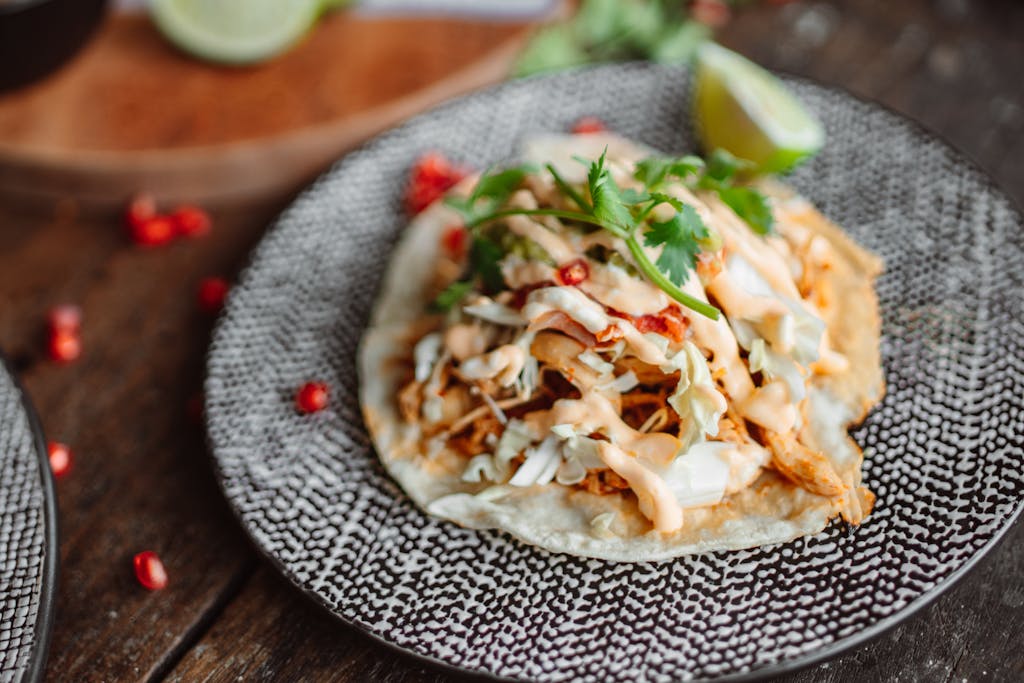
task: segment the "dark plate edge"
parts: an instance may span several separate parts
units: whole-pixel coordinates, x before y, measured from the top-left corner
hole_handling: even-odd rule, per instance
[[[39,465],[44,501],[45,549],[44,565],[39,608],[34,633],[36,638],[31,659],[22,679],[23,683],[35,683],[42,680],[45,671],[55,613],[55,600],[58,583],[59,567],[59,522],[55,484],[49,463],[47,443],[38,415],[20,379],[5,354],[0,350],[0,366],[6,371],[19,394],[32,434]]]
[[[733,683],[759,681],[799,671],[839,656],[885,635],[901,623],[915,616],[958,583],[1002,541],[1024,512],[1024,499],[1021,499],[1002,525],[991,538],[957,569],[897,612],[855,633],[797,657],[738,673],[696,680]],[[461,668],[428,655],[419,653],[387,640],[362,625],[335,612],[318,594],[302,585],[286,566],[257,542],[240,512],[227,494],[223,472],[215,455],[209,430],[205,429],[205,440],[217,483],[233,515],[242,528],[249,542],[266,561],[283,575],[307,600],[342,624],[367,636],[373,641],[416,663],[465,680],[493,681],[514,683],[527,682],[531,679],[503,677],[484,671]],[[628,65],[659,69],[673,67],[647,62],[634,61],[591,65],[506,81],[474,90],[436,105],[370,138],[346,153],[295,196],[281,214],[273,220],[245,261],[239,280],[249,271],[267,235],[274,231],[289,212],[289,208],[350,155],[370,149],[383,137],[414,123],[420,118],[486,92],[500,90],[525,81],[539,80],[555,75]],[[869,96],[855,93],[836,85],[826,84],[784,69],[773,69],[773,73],[882,109],[915,131],[939,142],[981,178],[986,186],[994,190],[1006,200],[1024,224],[1024,208],[974,157],[955,146],[945,136],[922,123]],[[212,341],[218,339],[226,317],[223,312],[216,321],[207,352],[205,386],[208,376]]]

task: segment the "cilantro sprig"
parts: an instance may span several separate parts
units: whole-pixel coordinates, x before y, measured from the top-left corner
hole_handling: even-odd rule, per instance
[[[770,234],[773,226],[771,208],[766,198],[754,188],[735,184],[736,177],[744,171],[746,163],[722,151],[716,151],[706,162],[699,157],[650,157],[637,164],[634,176],[642,185],[642,189],[620,188],[610,173],[605,151],[596,161],[578,160],[589,165],[585,188],[577,188],[563,178],[551,164],[545,167],[556,186],[577,208],[526,208],[507,207],[508,200],[535,168],[527,164],[484,174],[469,197],[449,197],[445,202],[460,214],[473,239],[467,276],[444,291],[435,302],[435,308],[446,311],[469,292],[468,279],[478,275],[486,290],[497,291],[502,284],[499,262],[503,255],[500,247],[486,236],[483,229],[486,225],[514,215],[555,217],[565,221],[602,229],[623,240],[639,272],[675,300],[694,311],[716,320],[721,314],[717,308],[682,290],[702,250],[714,247],[716,237],[706,226],[695,208],[664,191],[671,181],[679,181],[693,190],[713,191],[760,235]],[[666,220],[655,220],[651,213],[660,205],[668,205],[675,212]],[[645,247],[660,248],[659,256],[652,262]]]
[[[577,209],[540,208],[536,209],[501,208],[526,176],[523,167],[516,167],[514,173],[486,174],[469,198],[450,198],[447,203],[462,215],[466,227],[474,234],[474,244],[480,227],[490,222],[514,215],[553,216],[564,220],[602,228],[624,241],[638,268],[647,278],[674,299],[691,309],[712,319],[718,319],[720,310],[680,289],[696,265],[696,257],[700,250],[699,241],[708,237],[709,233],[695,210],[684,205],[676,199],[658,192],[640,192],[619,188],[608,167],[605,152],[589,166],[586,187],[589,200],[567,182],[551,166],[547,169],[560,190],[577,205]],[[670,204],[678,213],[668,221],[649,223],[648,218],[653,209],[660,204]],[[647,246],[663,248],[656,262],[651,262],[640,241]]]

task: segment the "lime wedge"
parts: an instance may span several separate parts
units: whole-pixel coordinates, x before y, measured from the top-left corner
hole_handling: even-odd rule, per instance
[[[721,147],[734,155],[754,163],[758,171],[766,173],[781,173],[787,171],[820,149],[824,141],[824,132],[821,125],[784,86],[781,81],[764,69],[743,57],[714,43],[707,42],[697,51],[695,71],[694,114],[698,133],[707,152]]]
[[[202,59],[227,64],[249,64],[267,59],[282,52],[296,43],[313,25],[322,11],[322,0],[152,0],[150,7],[153,20],[163,35],[182,50]]]

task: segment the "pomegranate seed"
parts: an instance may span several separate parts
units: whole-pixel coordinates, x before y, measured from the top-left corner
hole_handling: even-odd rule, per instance
[[[152,247],[161,246],[172,241],[175,235],[175,222],[168,216],[157,215],[141,222],[131,227],[131,237],[135,244],[145,247]]]
[[[227,281],[222,278],[216,277],[209,277],[202,280],[199,285],[197,292],[197,303],[201,311],[211,314],[218,314],[223,307],[229,288]]]
[[[409,184],[406,191],[405,199],[407,210],[412,214],[418,213],[438,199],[449,189],[464,178],[467,174],[464,169],[455,166],[439,153],[429,153],[420,158],[416,163],[411,171]]]
[[[137,579],[142,586],[149,590],[159,590],[167,587],[168,579],[166,570],[162,562],[155,552],[146,550],[135,555],[133,562]]]
[[[51,470],[55,478],[60,478],[67,474],[70,470],[72,465],[72,453],[70,448],[65,444],[58,442],[48,442],[48,456]]]
[[[325,383],[317,382],[307,382],[299,388],[295,398],[296,407],[300,413],[307,414],[320,411],[328,405],[329,393],[328,387]]]
[[[722,0],[693,0],[690,6],[690,13],[694,20],[707,26],[715,28],[720,27],[728,23],[731,17],[731,11],[728,5]]]
[[[460,259],[465,255],[467,244],[468,232],[462,225],[454,225],[447,228],[443,234],[442,241],[444,248],[449,255],[456,259]]]
[[[73,332],[65,330],[55,330],[50,333],[48,348],[49,355],[52,360],[63,363],[68,363],[73,361],[80,357],[82,349],[80,337],[77,332]]]
[[[210,232],[212,225],[212,220],[206,211],[196,206],[186,205],[177,208],[171,216],[174,223],[177,235],[188,238],[196,238],[204,236]]]
[[[606,132],[607,128],[603,121],[596,117],[590,116],[585,116],[578,120],[570,131],[575,134],[589,134]]]
[[[589,276],[589,268],[585,260],[581,259],[577,259],[560,267],[558,271],[558,277],[560,282],[565,285],[575,285],[586,280]]]
[[[82,311],[80,307],[72,304],[62,304],[51,308],[47,315],[48,328],[53,332],[62,331],[72,333],[76,333],[80,330],[82,317]]]
[[[155,218],[157,214],[155,200],[151,194],[142,192],[135,195],[130,201],[125,210],[125,222],[130,232],[134,233],[134,230],[150,219]]]

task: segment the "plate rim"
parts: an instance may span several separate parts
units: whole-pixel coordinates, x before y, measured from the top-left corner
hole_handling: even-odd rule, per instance
[[[954,587],[997,547],[1021,520],[1024,504],[1022,496],[1003,523],[988,541],[974,552],[962,565],[896,612],[852,634],[796,657],[741,672],[693,680],[711,682],[746,683],[794,673],[835,658],[878,639],[904,622],[919,616],[923,610]],[[204,426],[207,454],[212,464],[217,484],[232,514],[257,552],[299,592],[302,598],[347,627],[413,662],[462,679],[506,683],[529,683],[532,679],[500,676],[491,672],[460,667],[430,655],[420,653],[391,641],[332,609],[317,593],[303,585],[285,564],[258,541],[227,491],[226,478],[215,453],[209,429],[208,408],[204,399]],[[649,70],[690,70],[688,65],[669,65],[640,60],[592,64],[502,81],[441,102],[378,133],[345,153],[299,191],[269,224],[246,258],[236,283],[251,270],[267,238],[279,229],[295,204],[301,201],[323,180],[350,156],[370,149],[384,137],[416,124],[420,119],[484,94],[496,92],[525,83],[605,69],[638,68]],[[772,68],[768,70],[789,80],[816,87],[834,95],[843,96],[884,111],[920,135],[937,142],[976,173],[986,187],[993,190],[1008,203],[1020,222],[1024,225],[1024,207],[975,157],[952,143],[946,135],[932,129],[924,123],[870,96],[784,69]],[[215,323],[204,361],[204,387],[209,379],[214,343],[222,335],[231,296]]]
[[[39,607],[33,632],[35,639],[29,663],[22,675],[23,683],[36,683],[42,680],[46,669],[55,616],[56,596],[59,580],[60,530],[55,481],[49,463],[47,443],[39,416],[23,383],[6,353],[0,348],[0,369],[10,377],[12,384],[19,395],[22,407],[27,419],[34,446],[43,492],[44,540],[45,554]]]

